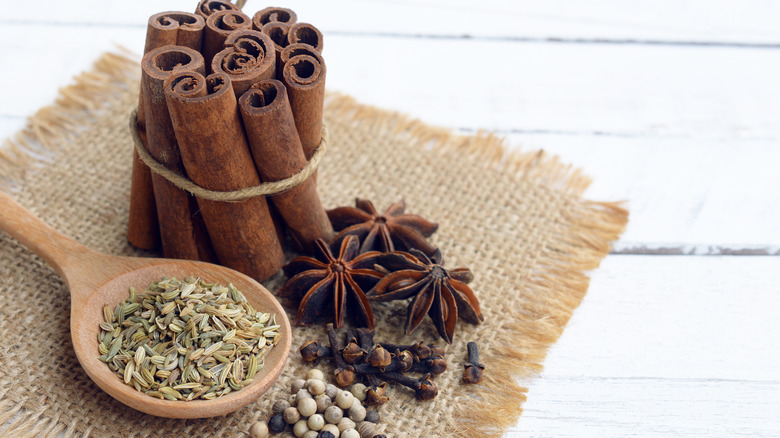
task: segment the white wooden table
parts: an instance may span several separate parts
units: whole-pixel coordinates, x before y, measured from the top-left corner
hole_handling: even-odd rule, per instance
[[[407,112],[426,121],[469,133],[483,128],[507,136],[512,144],[527,150],[542,148],[585,170],[595,181],[586,196],[600,200],[628,200],[631,216],[628,229],[599,270],[593,273],[590,291],[558,343],[550,351],[541,377],[527,382],[531,389],[523,416],[507,437],[534,436],[780,436],[780,170],[780,4],[767,0],[638,0],[627,2],[605,0],[357,1],[287,1],[279,4],[296,9],[301,20],[315,23],[325,33],[329,88],[358,96],[361,101]],[[55,97],[57,89],[115,43],[141,53],[147,16],[162,10],[192,10],[195,0],[42,0],[3,6],[0,18],[0,138],[19,130],[26,116]],[[258,10],[268,4],[249,0],[247,10]],[[43,58],[50,69],[35,68]]]

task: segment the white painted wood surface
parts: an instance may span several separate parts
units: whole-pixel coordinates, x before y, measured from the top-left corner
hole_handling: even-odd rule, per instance
[[[544,149],[579,167],[595,179],[587,196],[602,200],[627,200],[631,213],[629,228],[593,279],[590,292],[559,342],[551,349],[543,376],[530,382],[529,400],[519,425],[506,436],[780,436],[780,420],[774,411],[780,404],[780,357],[776,351],[780,329],[778,288],[780,271],[780,152],[780,26],[780,4],[766,0],[671,1],[564,0],[546,1],[307,1],[283,2],[324,31],[329,88],[355,95],[362,101],[407,112],[426,121],[469,133],[482,128],[507,136],[509,145],[524,150]],[[140,53],[148,15],[161,10],[193,9],[195,0],[69,0],[38,0],[33,7],[5,7],[0,18],[0,139],[20,129],[26,116],[55,97],[57,89],[116,43]],[[247,10],[256,10],[267,4],[249,0]],[[686,255],[630,256],[637,253]],[[740,254],[729,258],[705,254]]]

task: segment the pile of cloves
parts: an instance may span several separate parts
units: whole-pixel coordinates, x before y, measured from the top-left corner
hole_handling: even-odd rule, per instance
[[[299,350],[304,361],[315,363],[322,359],[329,359],[335,367],[334,373],[337,386],[348,387],[360,379],[366,386],[365,403],[371,405],[380,405],[387,402],[386,388],[387,382],[393,382],[414,390],[417,398],[421,400],[431,400],[438,394],[438,388],[431,378],[446,371],[447,367],[443,349],[433,344],[425,345],[421,342],[410,345],[399,345],[388,343],[374,343],[374,330],[365,328],[349,329],[346,334],[346,346],[340,343],[332,324],[327,324],[329,346],[322,346],[317,339],[305,343]],[[423,376],[418,378],[411,377],[409,373],[417,373]]]

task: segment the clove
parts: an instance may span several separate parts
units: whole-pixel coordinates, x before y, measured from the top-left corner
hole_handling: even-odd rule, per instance
[[[475,342],[467,342],[467,360],[464,366],[463,382],[469,384],[477,384],[482,381],[483,375],[484,365],[479,363],[479,356],[478,347]]]
[[[386,378],[414,390],[418,399],[423,400],[431,400],[437,395],[438,389],[434,383],[430,380],[431,375],[427,374],[420,379],[411,378],[401,373],[391,372],[383,375]]]

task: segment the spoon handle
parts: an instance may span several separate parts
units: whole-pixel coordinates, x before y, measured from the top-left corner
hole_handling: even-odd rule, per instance
[[[79,261],[97,253],[56,230],[35,216],[7,195],[0,190],[0,230],[4,231],[41,257],[45,261],[57,271],[59,275],[67,279],[67,275],[71,267],[75,268]]]

